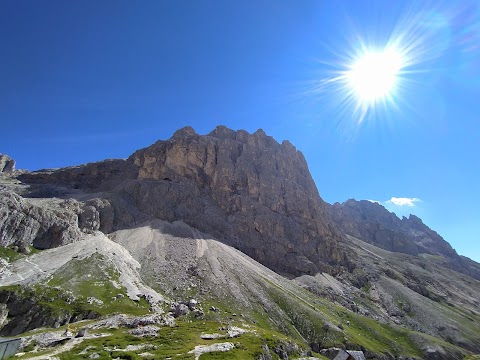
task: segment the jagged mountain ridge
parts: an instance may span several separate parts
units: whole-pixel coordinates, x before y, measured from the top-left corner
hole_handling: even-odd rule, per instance
[[[310,174],[303,155],[287,141],[280,144],[260,130],[251,135],[242,130],[234,131],[220,125],[208,135],[199,135],[190,127],[180,129],[167,141],[162,140],[133,154],[126,160],[109,160],[56,170],[43,170],[19,175],[19,180],[32,185],[27,197],[60,197],[77,189],[93,195],[79,197],[80,203],[62,206],[78,215],[79,225],[73,224],[72,213],[64,219],[64,211],[45,215],[33,205],[27,209],[33,214],[19,222],[28,222],[39,217],[49,218],[50,226],[44,230],[37,222],[24,228],[40,228],[26,233],[20,231],[23,240],[8,239],[13,232],[9,230],[13,225],[4,223],[0,229],[6,228],[6,235],[1,238],[2,244],[14,243],[21,248],[26,241],[40,248],[47,248],[71,241],[78,233],[78,229],[100,230],[107,233],[134,225],[151,218],[173,221],[180,220],[241,250],[255,259],[277,271],[294,276],[321,271],[338,272],[343,267],[354,267],[351,258],[342,243],[343,232],[386,249],[414,255],[423,254],[438,254],[449,260],[448,265],[456,270],[480,279],[480,271],[473,261],[458,255],[450,245],[415,216],[401,220],[382,206],[371,202],[350,200],[342,204],[327,205],[321,198]],[[3,201],[10,209],[26,207],[21,200],[5,192]],[[45,235],[53,244],[45,244]]]
[[[21,175],[19,179],[27,183],[40,185],[29,196],[48,196],[49,184],[63,185],[70,189],[78,189],[91,194],[100,191],[108,193],[102,195],[100,209],[92,203],[94,196],[87,205],[96,209],[100,230],[108,232],[131,226],[151,218],[173,221],[180,220],[237,248],[278,272],[295,276],[305,273],[313,274],[319,271],[338,272],[341,266],[350,266],[345,251],[338,245],[343,239],[328,218],[325,204],[319,195],[302,154],[286,140],[280,144],[260,130],[252,134],[242,131],[234,131],[220,125],[208,135],[203,136],[196,134],[190,126],[177,131],[170,140],[158,142],[133,154],[126,160],[114,160],[51,171],[40,171]]]
[[[382,205],[375,202],[367,201],[358,201],[351,199],[343,203],[335,203],[329,207],[331,218],[335,221],[336,225],[350,235],[371,243],[391,251],[406,253],[412,255],[417,255],[421,253],[425,253],[452,257],[457,255],[454,249],[439,235],[424,224],[421,219],[411,214],[409,218],[404,217],[401,219],[394,214],[390,212]]]
[[[408,218],[404,217],[401,219],[380,204],[366,200],[358,201],[351,199],[343,203],[327,204],[330,216],[338,228],[347,234],[372,244],[386,250],[408,254],[416,256],[422,254],[439,256],[444,260],[443,265],[476,278],[480,280],[480,268],[477,263],[465,257],[459,256],[449,243],[442,238],[439,234],[425,225],[419,217],[411,214]]]
[[[281,295],[281,299],[299,291],[298,284],[310,292],[308,304],[315,303],[315,295],[344,307],[349,315],[368,317],[380,323],[398,324],[412,331],[419,331],[455,345],[456,359],[464,349],[475,351],[480,345],[474,335],[477,328],[469,322],[478,319],[479,282],[450,269],[476,277],[477,263],[458,256],[448,243],[414,216],[401,220],[379,205],[351,200],[344,204],[328,205],[321,199],[302,154],[286,141],[280,144],[260,130],[252,134],[242,131],[234,131],[221,126],[207,135],[198,135],[189,127],[177,131],[171,139],[158,142],[133,154],[127,160],[109,160],[68,168],[30,172],[18,171],[0,176],[0,244],[27,253],[32,248],[44,249],[61,247],[100,231],[122,244],[141,265],[140,276],[149,286],[172,296],[194,292],[200,299],[207,295],[191,285],[204,276],[195,269],[197,259],[195,242],[207,238],[232,246],[275,271],[292,279],[296,290]],[[228,286],[214,286],[207,292],[217,300],[242,308],[242,297],[258,303],[267,302],[266,311],[276,311],[275,322],[286,328],[289,321],[294,321],[295,313],[285,316],[279,303],[269,298],[271,291],[263,288],[261,298],[242,293],[243,286],[248,286],[240,260],[238,268],[220,267],[224,285],[230,282],[240,291],[222,300]],[[176,240],[147,240],[150,229],[162,228],[162,236],[172,236],[170,229],[178,220],[188,225],[196,235],[182,245]],[[177,252],[170,255],[167,247],[157,244],[169,244],[170,250],[177,245],[185,249],[183,253],[191,264],[187,266]],[[222,247],[233,264],[240,252]],[[166,269],[172,270],[167,279],[161,278]],[[269,281],[255,280],[268,288]],[[290,302],[306,301],[302,296]],[[159,221],[166,221],[165,225],[153,225]],[[433,317],[438,319],[433,325],[429,319]],[[170,279],[181,286],[164,281]],[[210,257],[211,264],[219,263]]]

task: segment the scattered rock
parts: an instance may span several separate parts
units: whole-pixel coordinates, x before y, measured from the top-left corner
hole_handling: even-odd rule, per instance
[[[143,352],[143,353],[138,354],[139,356],[144,357],[154,357],[155,355],[151,353],[147,352]]]
[[[272,360],[272,356],[270,352],[270,350],[267,344],[263,343],[265,344],[262,344],[262,353],[259,355],[258,360]]]
[[[218,343],[210,345],[201,345],[195,346],[194,350],[189,351],[188,353],[193,353],[195,356],[195,360],[198,360],[201,355],[205,353],[214,352],[226,352],[231,350],[235,347],[233,343],[229,342],[224,342],[226,343]]]
[[[189,310],[193,311],[196,307],[198,303],[199,302],[195,299],[190,299],[188,302],[187,307],[188,305]]]
[[[137,345],[127,345],[125,349],[117,348],[112,349],[110,348],[105,348],[105,350],[109,351],[113,351],[113,350],[117,351],[128,352],[137,352],[140,350],[148,349],[152,349],[154,350],[158,348],[155,345],[151,344],[139,344]]]
[[[148,315],[131,318],[130,320],[125,322],[125,326],[132,328],[149,325],[162,323],[161,322],[162,318],[159,314],[155,314],[149,315],[151,314]]]
[[[87,331],[87,329],[85,328],[81,328],[77,333],[75,337],[77,338],[84,337],[86,335]]]
[[[201,334],[201,336],[200,337],[205,340],[211,340],[225,337],[226,336],[221,334],[215,333],[211,334]]]
[[[184,304],[181,303],[176,306],[174,312],[174,317],[176,318],[180,316],[188,314],[189,310],[188,306]]]
[[[70,338],[64,337],[61,331],[56,331],[58,332],[47,332],[36,335],[32,337],[32,341],[35,341],[38,347],[42,348],[51,347],[55,346],[64,341],[66,341]]]
[[[229,338],[238,337],[248,331],[244,329],[239,327],[233,326],[228,329],[227,333]]]
[[[192,312],[195,317],[200,317],[204,315],[204,311],[200,309],[194,309]]]
[[[95,349],[97,347],[93,346],[87,346],[78,354],[81,355],[85,355],[91,350]]]
[[[142,337],[149,336],[156,336],[158,332],[161,329],[157,326],[152,325],[148,325],[146,326],[142,326],[129,330],[128,333],[133,335]]]
[[[163,316],[162,316],[160,324],[166,326],[171,326],[169,327],[175,326],[175,318],[172,316],[168,314]]]
[[[87,299],[87,303],[89,304],[98,305],[96,306],[101,306],[103,305],[103,301],[94,297],[88,297]]]

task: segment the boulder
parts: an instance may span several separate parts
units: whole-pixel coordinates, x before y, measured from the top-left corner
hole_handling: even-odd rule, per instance
[[[176,306],[174,312],[174,317],[176,318],[180,316],[188,314],[189,310],[188,306],[184,304],[181,303]]]
[[[15,161],[11,158],[8,156],[4,154],[0,154],[0,173],[13,173],[15,169]]]

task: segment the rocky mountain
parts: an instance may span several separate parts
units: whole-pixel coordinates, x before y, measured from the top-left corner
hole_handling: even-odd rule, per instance
[[[339,229],[343,230],[347,234],[372,244],[386,250],[413,255],[435,255],[443,259],[443,265],[471,276],[480,281],[480,268],[478,264],[465,257],[459,256],[449,243],[438,234],[423,223],[421,219],[414,215],[400,219],[395,214],[388,211],[385,207],[378,203],[364,200],[360,201],[351,199],[341,204],[337,203],[328,206],[330,216]]]
[[[170,138],[135,152],[127,159],[109,160],[61,169],[46,169],[33,172],[12,170],[0,173],[0,334],[22,336],[24,357],[89,358],[160,358],[209,359],[207,352],[229,351],[227,359],[331,359],[337,347],[361,351],[370,359],[458,359],[480,352],[480,287],[479,264],[458,255],[444,239],[414,216],[400,219],[377,203],[351,200],[330,206],[321,199],[303,156],[288,140],[280,144],[260,130],[252,134],[220,126],[205,136],[188,127],[179,130]],[[62,335],[69,324],[79,324],[85,330],[78,340]],[[27,332],[45,326],[58,329]]]
[[[338,272],[340,265],[349,266],[347,256],[338,245],[342,239],[335,227],[327,220],[325,204],[320,197],[302,154],[286,140],[280,144],[260,130],[251,135],[241,130],[236,132],[221,126],[205,136],[200,136],[190,127],[179,130],[168,141],[159,141],[148,148],[137,151],[126,160],[114,160],[77,167],[50,171],[40,171],[21,175],[19,180],[38,186],[28,196],[48,196],[59,185],[91,193],[102,191],[111,192],[101,199],[95,198],[87,205],[99,219],[99,229],[106,232],[131,226],[150,218],[157,218],[170,221],[180,220],[233,246],[276,271],[292,276],[307,273],[314,274],[320,271]],[[89,210],[77,210],[83,214]],[[97,207],[92,201],[100,202]],[[112,211],[114,215],[110,221]]]

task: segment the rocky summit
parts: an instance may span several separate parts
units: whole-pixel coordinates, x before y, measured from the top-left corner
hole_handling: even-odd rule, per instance
[[[444,239],[414,215],[401,219],[375,202],[350,200],[330,205],[322,201],[302,153],[287,141],[279,143],[260,129],[252,134],[219,126],[207,135],[199,135],[190,126],[176,131],[172,137],[135,152],[127,159],[108,160],[72,167],[34,171],[15,170],[15,161],[0,154],[0,335],[22,337],[19,358],[79,359],[83,358],[186,359],[325,359],[350,353],[370,359],[462,359],[480,353],[480,264],[458,254]]]

